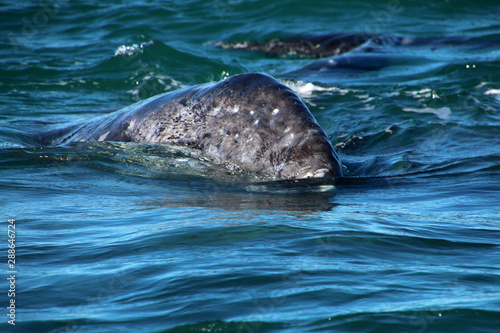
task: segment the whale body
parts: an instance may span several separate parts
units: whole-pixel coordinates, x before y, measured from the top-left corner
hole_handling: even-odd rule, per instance
[[[268,75],[252,73],[232,76],[220,82],[201,85],[155,96],[80,126],[73,126],[62,136],[51,141],[52,144],[65,144],[73,142],[92,141],[142,142],[179,144],[202,150],[206,156],[219,163],[235,166],[244,171],[257,172],[277,180],[329,177],[342,177],[342,165],[327,136],[303,102],[291,89]]]
[[[264,41],[246,40],[234,42],[222,41],[210,42],[209,44],[223,49],[259,52],[269,56],[282,58],[292,62],[294,58],[311,59],[308,64],[297,66],[291,71],[277,74],[280,78],[336,84],[340,80],[347,78],[356,78],[366,73],[392,67],[401,66],[407,76],[412,73],[406,69],[411,68],[419,75],[419,69],[428,71],[429,65],[440,66],[440,52],[434,52],[440,49],[445,49],[445,62],[449,61],[449,54],[454,54],[452,48],[477,52],[487,49],[498,49],[500,45],[500,40],[494,37],[486,39],[479,39],[474,36],[465,35],[442,37],[415,37],[390,34],[369,34],[357,32],[347,32],[345,33],[308,33],[282,38],[275,38]],[[372,78],[379,80],[374,74]]]

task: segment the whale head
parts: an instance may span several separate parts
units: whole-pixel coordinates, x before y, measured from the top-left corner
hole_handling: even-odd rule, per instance
[[[200,141],[200,147],[214,158],[228,160],[246,170],[264,173],[278,180],[329,177],[342,177],[341,163],[326,134],[297,94],[288,87],[268,75],[260,74],[243,74],[231,77],[207,89],[202,95],[208,98],[199,102],[209,108],[205,122],[212,131],[206,131]]]

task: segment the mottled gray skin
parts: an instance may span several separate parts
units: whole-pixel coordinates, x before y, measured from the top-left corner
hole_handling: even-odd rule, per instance
[[[362,45],[373,37],[364,34],[346,33],[330,33],[328,34],[308,34],[280,39],[272,39],[264,43],[253,41],[247,41],[232,43],[222,41],[211,43],[225,49],[242,49],[252,51],[256,51],[278,56],[308,56],[320,58],[336,56],[350,51]]]
[[[269,76],[261,74],[244,74],[234,76],[217,83],[202,85],[156,96],[130,106],[76,129],[69,135],[60,140],[59,144],[72,142],[87,141],[152,142],[186,145],[201,150],[209,157],[218,163],[229,163],[242,169],[267,175],[277,180],[342,176],[341,164],[325,133],[301,100],[291,89]]]
[[[391,48],[401,46],[428,46],[434,49],[438,47],[455,46],[466,46],[481,49],[487,47],[499,46],[500,41],[495,39],[481,40],[465,36],[455,37],[433,38],[406,37],[395,35],[371,35],[356,33],[325,33],[323,34],[307,34],[279,39],[272,39],[263,43],[255,41],[229,42],[219,41],[212,44],[225,49],[240,49],[261,52],[277,56],[301,56],[321,58],[338,56],[350,52],[386,52]]]

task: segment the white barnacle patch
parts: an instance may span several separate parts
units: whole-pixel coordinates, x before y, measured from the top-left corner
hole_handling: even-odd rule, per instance
[[[290,132],[291,128],[289,125],[284,131],[285,134],[289,132]]]
[[[235,105],[237,106],[234,106],[232,112],[235,113],[239,112],[239,105]]]
[[[253,111],[252,109],[250,112],[250,115],[254,115],[255,113],[254,109]]]
[[[97,141],[104,141],[110,132],[111,131],[109,131],[105,133],[99,137]]]
[[[287,147],[291,145],[294,140],[294,133],[289,133],[291,134],[286,135],[286,138],[285,145],[283,146]],[[285,132],[286,134],[286,131]]]
[[[212,116],[216,116],[220,113],[221,109],[221,107],[219,106],[214,108],[213,108],[210,113]]]
[[[259,119],[258,119],[254,121],[254,125],[258,125],[259,123]]]
[[[272,115],[275,115],[279,113],[280,111],[281,110],[277,108],[272,111]]]

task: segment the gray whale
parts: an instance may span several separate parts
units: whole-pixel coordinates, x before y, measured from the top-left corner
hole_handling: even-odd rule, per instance
[[[201,85],[155,96],[85,124],[67,129],[64,135],[51,140],[51,144],[65,144],[74,142],[91,141],[143,142],[179,144],[202,150],[204,154],[216,162],[233,166],[245,171],[257,172],[277,180],[329,177],[342,177],[342,165],[327,136],[299,97],[289,88],[268,75],[252,73],[236,75],[219,82]]]

